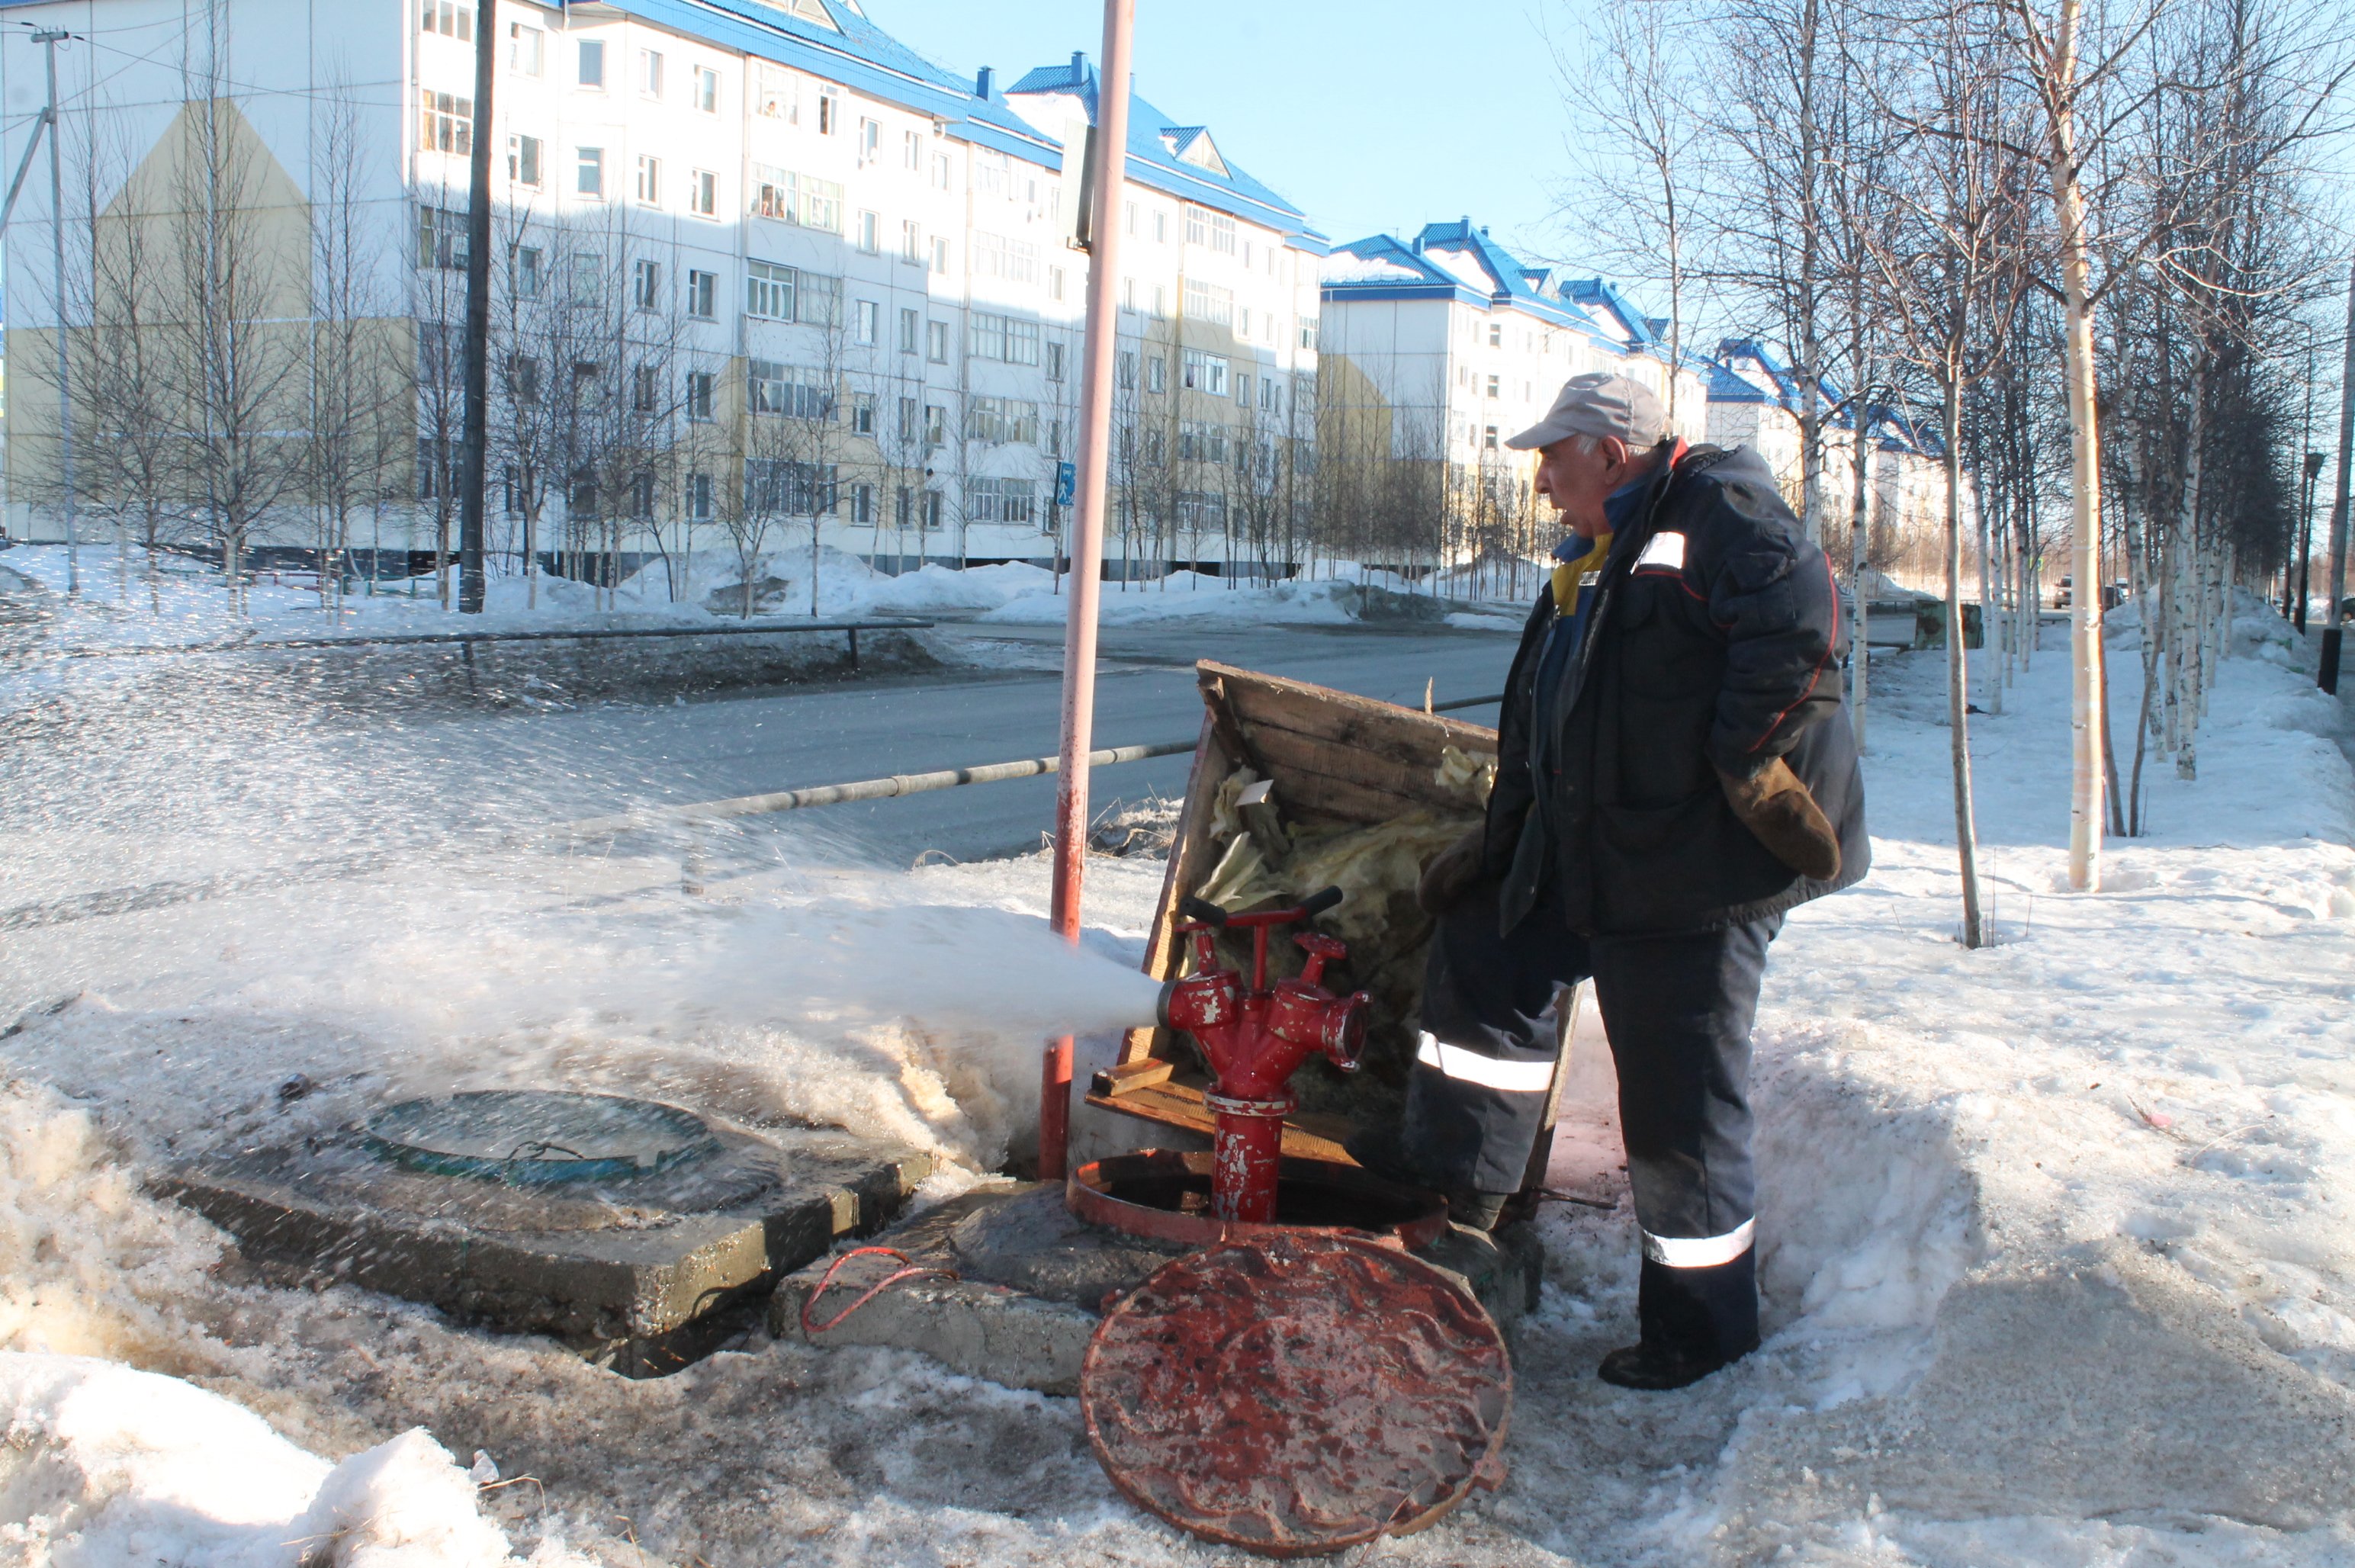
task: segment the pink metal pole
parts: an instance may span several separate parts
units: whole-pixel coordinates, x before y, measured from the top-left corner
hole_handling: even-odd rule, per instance
[[[1092,709],[1117,325],[1118,255],[1127,133],[1135,0],[1106,0],[1095,131],[1095,161],[1089,195],[1090,261],[1082,365],[1074,527],[1070,551],[1072,571],[1068,611],[1051,916],[1055,932],[1075,945],[1081,932],[1082,885],[1089,821],[1088,756],[1092,745]],[[1038,1168],[1041,1181],[1060,1181],[1066,1176],[1073,1040],[1067,1035],[1048,1043],[1043,1061]]]

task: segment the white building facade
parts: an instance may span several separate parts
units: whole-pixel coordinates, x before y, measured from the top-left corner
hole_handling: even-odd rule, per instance
[[[774,512],[778,546],[797,535],[884,561],[1052,560],[1063,517],[1055,485],[1073,450],[1087,254],[1071,244],[1082,145],[1095,106],[1095,70],[1079,55],[1000,91],[992,72],[953,79],[872,24],[855,0],[507,0],[496,13],[491,531],[494,552],[591,559],[718,548],[748,511]],[[342,538],[409,565],[448,537],[474,70],[475,8],[464,0],[58,0],[8,6],[11,18],[84,36],[64,59],[68,158],[80,151],[89,207],[67,200],[68,251],[91,254],[93,231],[185,208],[186,146],[231,147],[283,221],[252,241],[276,278],[273,320],[314,335],[329,306],[317,238],[336,223],[363,260],[355,290],[414,376],[417,436],[369,512],[374,541]],[[1319,237],[1296,209],[1230,163],[1209,136],[1135,101],[1123,211],[1124,406],[1148,427],[1203,560],[1232,554],[1237,479],[1200,479],[1294,425],[1299,383],[1315,379]],[[5,237],[11,368],[54,356],[47,193],[30,189]],[[57,420],[21,370],[8,432],[11,532],[59,536]],[[250,548],[317,549],[323,504],[315,483],[285,475],[254,522]],[[303,389],[304,350],[288,345],[267,439],[292,466],[316,391]],[[0,101],[14,117],[40,107],[43,60],[15,34],[0,48]],[[102,352],[91,301],[102,288],[68,286],[69,344]],[[180,540],[200,544],[217,497],[182,488]]]

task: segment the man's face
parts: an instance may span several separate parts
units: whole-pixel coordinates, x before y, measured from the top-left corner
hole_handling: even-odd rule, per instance
[[[1605,524],[1604,501],[1632,476],[1634,464],[1626,444],[1615,436],[1604,436],[1589,441],[1569,436],[1540,449],[1534,485],[1537,493],[1548,498],[1561,513],[1564,523],[1582,538],[1593,539],[1604,530]]]

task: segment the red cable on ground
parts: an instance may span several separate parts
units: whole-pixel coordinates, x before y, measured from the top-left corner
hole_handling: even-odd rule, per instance
[[[829,1265],[817,1285],[802,1304],[800,1321],[805,1334],[815,1335],[832,1330],[892,1285],[909,1278],[927,1276],[954,1280],[959,1277],[955,1271],[944,1268],[910,1264],[907,1255],[894,1249],[881,1246],[861,1246],[840,1254]],[[837,1272],[851,1259],[863,1254],[883,1254],[896,1259],[907,1265],[889,1275],[867,1289],[847,1307],[822,1325],[813,1325],[810,1314],[817,1299],[832,1284]]]

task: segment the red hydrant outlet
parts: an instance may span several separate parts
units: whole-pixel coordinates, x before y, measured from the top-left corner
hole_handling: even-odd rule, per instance
[[[1215,1075],[1204,1101],[1214,1115],[1213,1214],[1221,1220],[1272,1223],[1275,1219],[1283,1120],[1296,1104],[1287,1089],[1293,1074],[1313,1055],[1322,1054],[1341,1071],[1356,1071],[1362,1053],[1370,996],[1362,991],[1337,997],[1321,985],[1326,965],[1347,956],[1341,941],[1313,931],[1295,938],[1307,955],[1301,976],[1269,987],[1264,978],[1268,929],[1303,921],[1340,902],[1341,890],[1330,887],[1293,909],[1236,915],[1190,898],[1180,908],[1188,920],[1176,929],[1195,938],[1196,973],[1165,984],[1157,1010],[1164,1025],[1188,1033],[1200,1047]],[[1236,972],[1218,967],[1213,932],[1248,926],[1254,935],[1254,971],[1248,991]]]

